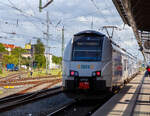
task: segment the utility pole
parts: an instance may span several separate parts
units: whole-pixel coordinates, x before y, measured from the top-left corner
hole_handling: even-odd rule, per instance
[[[63,57],[64,47],[64,27],[63,25],[62,32],[62,59],[63,61]],[[63,68],[62,65],[61,68]]]
[[[92,15],[92,17],[91,28],[92,30],[94,25],[93,17]]]
[[[41,13],[42,9],[43,9],[47,7],[47,6],[53,2],[53,0],[47,0],[47,2],[43,7],[42,4],[42,0],[39,0],[39,10]]]
[[[49,51],[48,56],[49,54],[49,59],[52,59],[50,57],[50,51],[51,47],[48,47]],[[49,60],[49,66],[48,64],[49,69],[48,67],[50,73],[50,69],[51,61]]]
[[[35,45],[32,45],[32,54],[31,65],[31,69],[33,69],[34,56],[35,52]]]
[[[39,12],[42,12],[42,8],[41,10],[42,6],[42,0],[39,0]]]
[[[46,41],[47,39],[46,43],[47,41],[46,45],[47,43],[46,48],[46,75],[48,72],[48,65],[47,67],[48,63],[47,59],[48,61],[47,56],[48,58],[47,50],[48,46],[49,34],[49,12],[47,10],[47,32],[46,36],[47,34]]]

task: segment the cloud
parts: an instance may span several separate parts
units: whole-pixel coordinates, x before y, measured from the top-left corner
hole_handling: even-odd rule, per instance
[[[9,37],[11,36],[15,38],[14,44],[16,44],[20,43],[20,46],[24,46],[24,42],[28,42],[31,38],[33,42],[37,41],[32,39],[34,37],[39,37],[43,38],[45,37],[43,33],[47,31],[47,25],[46,12],[49,11],[49,16],[51,24],[49,26],[49,32],[54,36],[50,37],[54,40],[49,41],[49,46],[55,46],[55,45],[60,49],[53,50],[56,51],[60,51],[61,43],[61,30],[64,25],[65,29],[65,45],[72,38],[74,34],[80,31],[91,29],[92,16],[93,17],[94,29],[97,30],[103,26],[106,25],[112,25],[116,26],[123,28],[123,23],[118,13],[111,0],[94,0],[99,10],[96,8],[90,0],[54,0],[54,2],[45,9],[42,10],[42,12],[39,12],[39,1],[37,0],[11,0],[11,1],[15,6],[23,11],[24,12],[21,12],[10,7],[12,5],[6,0],[7,1],[3,0],[5,1],[0,2],[0,34],[5,34],[3,35]],[[120,31],[115,31],[114,38],[116,42],[120,39],[124,45],[128,45],[132,47],[135,43],[136,42],[132,42],[131,38],[134,38],[134,35],[130,28],[126,27],[124,30]],[[2,33],[1,31],[5,31],[12,32],[14,31],[19,34],[14,35],[10,35]],[[59,52],[55,52],[55,54],[60,56],[62,54]],[[48,1],[46,0],[41,0],[43,1],[43,5]],[[10,24],[5,24],[3,23],[7,21]],[[58,26],[57,23],[61,20],[61,22]],[[42,40],[46,45],[46,41],[42,39]],[[19,21],[17,26],[17,20]],[[101,31],[105,33],[107,32]],[[20,41],[22,40],[23,42]],[[128,41],[131,40],[130,42]],[[57,28],[56,27],[57,24]]]
[[[85,17],[81,16],[79,17],[77,17],[77,21],[83,22],[87,22],[88,21]]]

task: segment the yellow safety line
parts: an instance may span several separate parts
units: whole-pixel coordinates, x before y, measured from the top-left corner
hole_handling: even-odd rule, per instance
[[[14,88],[14,86],[10,86],[10,88]]]
[[[14,88],[14,86],[5,86],[3,87],[8,89],[9,88],[12,88],[10,89]]]

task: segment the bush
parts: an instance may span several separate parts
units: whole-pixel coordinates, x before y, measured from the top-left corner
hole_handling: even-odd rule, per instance
[[[0,74],[2,74],[2,69],[0,69]]]

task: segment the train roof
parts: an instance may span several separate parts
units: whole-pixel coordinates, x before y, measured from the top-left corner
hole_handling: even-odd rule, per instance
[[[132,54],[128,52],[124,49],[117,45],[113,44],[112,45],[113,49],[123,54],[128,56],[129,57],[133,59],[136,59],[136,57],[132,55]]]
[[[74,34],[74,36],[77,36],[85,34],[92,34],[100,36],[105,36],[105,35],[97,31],[91,30],[84,30],[86,31],[82,31],[78,33]]]

